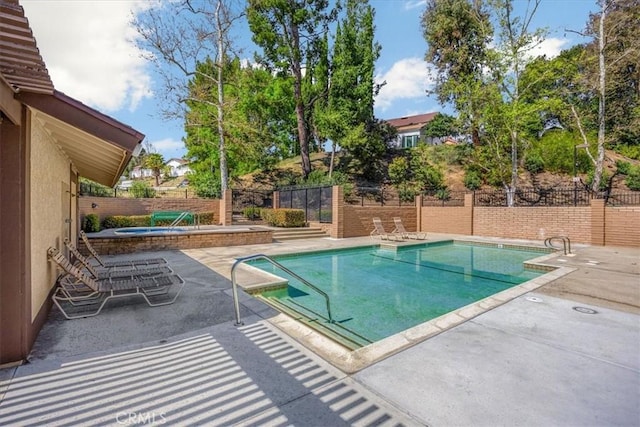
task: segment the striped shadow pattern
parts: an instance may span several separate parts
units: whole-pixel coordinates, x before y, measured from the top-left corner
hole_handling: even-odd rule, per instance
[[[380,403],[378,398],[345,377],[339,378],[286,341],[261,321],[216,339],[208,333],[156,346],[70,362],[44,372],[20,375],[0,384],[6,392],[0,404],[0,426],[29,426],[54,425],[58,426],[155,425],[187,426],[200,425],[225,426],[261,426],[320,425],[389,426],[412,425],[405,421],[402,414]]]

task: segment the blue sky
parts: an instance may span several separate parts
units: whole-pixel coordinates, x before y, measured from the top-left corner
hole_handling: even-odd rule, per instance
[[[182,122],[169,122],[161,118],[156,93],[160,87],[151,67],[140,56],[132,40],[137,36],[130,24],[131,13],[145,8],[151,0],[20,0],[56,89],[121,121],[146,135],[145,143],[150,144],[168,160],[185,154],[182,138],[184,134]],[[376,38],[382,46],[381,55],[376,65],[377,80],[387,82],[376,100],[375,115],[380,118],[386,119],[435,111],[446,111],[436,100],[426,95],[429,80],[427,64],[423,61],[426,48],[419,21],[425,6],[425,0],[370,0],[370,4],[376,9]],[[540,54],[555,55],[561,50],[586,40],[564,29],[580,31],[584,28],[589,13],[597,10],[596,0],[543,0],[533,23],[535,27],[546,27],[549,31],[548,37],[538,50]],[[245,34],[238,40],[243,40],[247,58],[251,58],[253,49],[250,43],[250,35]],[[515,0],[516,9],[526,7],[527,0]]]

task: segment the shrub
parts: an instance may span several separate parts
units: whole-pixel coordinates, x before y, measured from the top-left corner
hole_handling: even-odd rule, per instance
[[[271,226],[282,227],[305,227],[305,218],[304,211],[300,209],[262,209],[261,214],[264,221]]]
[[[95,214],[88,214],[83,217],[81,227],[84,232],[96,232],[100,231],[100,224],[99,217]]]
[[[150,215],[122,216],[124,215],[116,215],[112,216],[108,216],[104,219],[102,224],[104,229],[113,228],[138,227],[144,227],[150,225]]]
[[[127,216],[121,216],[117,215],[115,216],[107,216],[103,221],[103,228],[107,229],[114,228],[128,227],[132,226],[132,223]]]
[[[198,222],[199,224],[204,225],[210,225],[215,224],[215,216],[214,212],[201,212],[197,214]]]
[[[155,197],[155,190],[149,186],[149,184],[145,181],[134,181],[131,186],[130,190],[132,194],[135,198],[151,198]]]
[[[605,170],[603,170],[603,171],[599,185],[599,189],[597,190],[603,191],[601,190],[606,190],[609,183],[609,181],[611,177],[609,173]],[[587,179],[587,183],[590,187],[592,185],[594,178],[595,171],[591,170],[588,174]]]
[[[627,186],[630,190],[636,191],[640,191],[640,165],[635,166],[631,166],[627,175],[625,182]]]
[[[619,160],[617,160],[616,163],[617,172],[624,175],[628,175],[631,173],[631,169],[632,167],[631,163]]]
[[[250,220],[254,220],[262,218],[261,217],[261,208],[255,207],[245,207],[242,212],[244,217]]]
[[[469,169],[465,171],[463,180],[465,187],[470,190],[476,190],[480,188],[482,184],[482,179],[480,175],[476,170]]]
[[[538,173],[544,171],[544,161],[541,155],[536,152],[532,152],[534,153],[529,153],[526,157],[524,162],[524,166],[526,170],[532,173]]]

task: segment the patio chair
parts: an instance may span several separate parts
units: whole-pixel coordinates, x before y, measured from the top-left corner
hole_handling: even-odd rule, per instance
[[[411,232],[407,231],[403,224],[402,219],[398,217],[394,217],[395,228],[394,232],[400,234],[404,238],[408,239],[423,240],[427,239],[427,233],[415,232]]]
[[[380,218],[374,216],[373,220],[374,228],[370,234],[371,237],[378,237],[382,240],[395,241],[403,241],[401,234],[395,233],[389,233],[385,231],[384,227]]]
[[[165,258],[152,258],[136,259],[117,261],[104,261],[93,247],[90,242],[84,231],[80,231],[79,235],[91,255],[87,258],[89,259],[93,258],[100,266],[110,268],[116,267],[119,268],[138,268],[142,266],[154,266],[168,264]]]
[[[132,279],[149,276],[169,274],[174,273],[168,264],[148,264],[104,267],[99,264],[92,264],[89,259],[80,253],[76,246],[71,243],[66,237],[63,244],[73,256],[74,260],[74,266],[85,269],[94,279],[115,278],[128,278]]]
[[[109,278],[97,280],[90,277],[72,264],[58,249],[50,247],[47,252],[49,259],[53,261],[64,274],[58,280],[59,285],[52,297],[54,303],[67,319],[72,319],[95,316],[99,314],[106,303],[110,299],[135,295],[141,295],[150,307],[172,304],[177,298],[184,286],[184,281],[180,276],[173,274],[140,277],[135,279],[123,278]],[[169,294],[173,288],[177,289],[173,295]],[[74,286],[79,291],[74,291]],[[74,313],[75,308],[78,312]]]

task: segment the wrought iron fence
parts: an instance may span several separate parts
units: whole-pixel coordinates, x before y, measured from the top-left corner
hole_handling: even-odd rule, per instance
[[[640,192],[636,191],[620,192],[610,192],[606,191],[596,194],[595,198],[601,199],[605,199],[606,204],[609,206],[640,206]]]
[[[202,198],[194,190],[187,187],[183,188],[168,188],[158,187],[138,188],[134,189],[130,188],[110,188],[94,184],[81,182],[80,185],[80,194],[85,196],[102,197],[133,198],[183,198],[187,199]]]
[[[415,206],[415,198],[411,196],[410,200],[403,199],[396,190],[390,187],[357,187],[349,192],[345,192],[345,203],[352,205],[369,206]]]
[[[332,223],[332,186],[321,186],[319,187],[287,187],[279,189],[279,207],[284,208],[302,209],[305,213],[305,221],[318,221],[322,223]]]
[[[617,192],[613,191],[607,192],[593,193],[589,188],[583,188],[578,187],[574,188],[537,189],[529,188],[525,188],[516,190],[513,200],[513,206],[589,206],[591,199],[605,199],[608,206],[619,206],[640,205],[640,192]],[[506,190],[497,190],[493,191],[477,191],[473,193],[474,199],[474,206],[508,206],[508,196]]]
[[[464,206],[464,201],[466,192],[462,191],[454,192],[442,192],[435,194],[422,194],[422,206],[438,206],[447,207]]]
[[[265,189],[232,189],[232,208],[234,213],[241,213],[244,209],[249,207],[260,208],[271,208],[273,205],[273,190]]]

